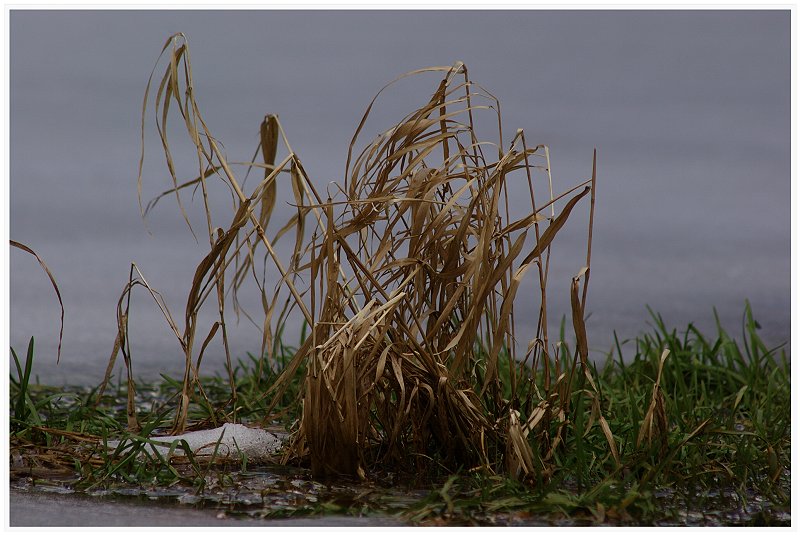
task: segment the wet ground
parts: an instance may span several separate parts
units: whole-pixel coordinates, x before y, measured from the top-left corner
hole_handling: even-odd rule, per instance
[[[359,517],[332,515],[282,519],[262,518],[251,516],[233,516],[227,513],[225,506],[196,508],[189,506],[180,507],[167,503],[162,499],[139,496],[104,498],[72,493],[64,494],[51,491],[22,490],[12,489],[10,493],[10,527],[49,526],[117,526],[121,527],[140,526],[254,526],[268,525],[273,527],[326,526],[402,526],[402,522],[390,517]]]
[[[212,472],[205,476],[202,489],[182,484],[150,487],[116,483],[92,490],[78,491],[68,482],[46,482],[28,477],[18,477],[10,483],[10,526],[274,526],[415,526],[411,509],[428,495],[429,491],[397,482],[381,485],[353,481],[321,482],[313,480],[305,470],[285,467],[271,467],[246,471]],[[662,526],[791,526],[790,506],[777,506],[754,491],[741,496],[729,488],[707,491],[691,496],[667,488],[653,493],[659,512],[647,514],[648,520],[638,520],[628,515],[616,516],[586,512],[570,516],[555,509],[552,514],[539,515],[522,512],[430,515],[421,525],[544,526],[639,525]],[[780,485],[788,493],[790,486],[790,474],[785,474]]]
[[[310,480],[304,470],[276,467],[268,471],[214,471],[205,476],[202,489],[181,484],[147,487],[115,482],[100,489],[75,490],[70,482],[46,482],[27,477],[13,479],[10,488],[10,526],[182,526],[264,524],[279,526],[398,526],[407,524],[402,520],[376,511],[401,509],[425,496],[427,491],[415,491],[400,487],[389,489],[345,481],[325,484]],[[348,515],[339,513],[347,509]]]

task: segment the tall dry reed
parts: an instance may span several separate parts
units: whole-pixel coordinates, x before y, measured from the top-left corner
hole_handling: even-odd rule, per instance
[[[173,186],[141,209],[144,215],[162,197],[172,194],[191,229],[181,195],[188,187],[201,190],[209,252],[195,270],[181,329],[163,301],[134,265],[118,308],[119,330],[114,354],[121,349],[130,369],[127,339],[127,301],[134,286],[144,286],[164,313],[185,355],[185,374],[173,428],[178,433],[187,427],[187,408],[194,396],[203,395],[197,372],[205,350],[215,338],[220,338],[230,368],[226,315],[228,296],[239,314],[239,295],[251,280],[262,298],[263,365],[269,367],[274,338],[288,321],[306,321],[312,327],[309,336],[266,394],[276,400],[304,372],[301,419],[286,451],[286,459],[308,458],[315,474],[357,474],[363,476],[378,468],[417,470],[432,466],[482,468],[524,478],[548,473],[548,461],[562,442],[573,392],[579,385],[591,401],[591,422],[600,425],[617,460],[616,444],[600,409],[599,396],[590,372],[583,312],[589,275],[596,175],[559,195],[553,194],[548,147],[529,146],[522,130],[504,140],[499,100],[470,80],[464,63],[409,72],[383,88],[370,103],[350,144],[345,176],[334,197],[322,196],[292,149],[276,116],[267,116],[260,125],[260,162],[248,162],[246,169],[263,169],[263,179],[246,192],[204,121],[197,103],[186,36],[177,33],[168,39],[147,86],[142,112],[142,135],[157,66],[166,63],[155,93],[155,119]],[[577,342],[571,366],[560,361],[560,349],[551,343],[547,329],[547,286],[551,245],[580,200],[589,199],[590,221],[586,264],[572,281],[572,320]],[[408,76],[439,76],[429,100],[368,143],[359,140],[379,95]],[[514,303],[525,276],[534,278],[539,290],[525,298],[539,301],[537,331],[522,355],[514,326]],[[197,177],[180,181],[167,136],[169,118],[178,115],[197,153]],[[221,180],[232,191],[232,219],[218,227],[210,208],[208,180]],[[267,229],[280,194],[296,207],[296,213],[269,237]],[[218,319],[209,327],[197,325],[198,312],[210,299],[216,302]],[[512,217],[508,197],[527,190],[528,210]],[[281,259],[274,246],[277,239],[294,234],[291,257]],[[266,282],[254,265],[261,259],[278,270],[279,279]],[[476,133],[478,123],[495,125],[497,138],[488,142]],[[138,182],[141,206],[143,149]]]

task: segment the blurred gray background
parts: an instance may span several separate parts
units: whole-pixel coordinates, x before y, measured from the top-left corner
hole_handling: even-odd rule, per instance
[[[39,355],[34,373],[46,381],[92,384],[102,376],[116,333],[115,308],[134,261],[180,319],[194,268],[208,248],[198,210],[192,212],[201,243],[196,243],[179,215],[174,199],[163,199],[148,221],[150,236],[140,218],[136,195],[142,99],[147,78],[168,35],[182,30],[189,37],[197,98],[211,131],[224,143],[230,161],[249,161],[257,144],[258,123],[266,113],[277,113],[312,180],[321,188],[343,177],[348,144],[370,99],[387,82],[414,68],[465,61],[472,78],[500,98],[506,139],[524,127],[529,143],[549,145],[556,191],[590,177],[593,147],[598,149],[598,180],[592,268],[587,308],[590,346],[596,357],[611,349],[615,329],[622,340],[649,328],[646,304],[662,314],[668,325],[684,328],[689,321],[708,331],[714,326],[713,306],[728,329],[739,334],[745,299],[750,300],[767,342],[775,346],[790,339],[790,11],[30,11],[10,11],[10,237],[34,248],[54,272],[65,300],[66,318],[62,360],[55,366],[59,310],[52,288],[33,258],[13,249],[10,258],[10,340],[19,354],[34,335]],[[149,297],[141,291],[134,295],[131,323],[135,375],[148,378],[182,370],[182,353]],[[553,329],[568,309],[568,281],[584,265],[586,202],[555,243],[549,298]],[[364,142],[428,100],[438,81],[434,76],[402,85],[380,101]],[[144,201],[170,187],[151,114],[147,117]],[[231,335],[234,357],[258,351],[260,334],[245,320]],[[177,129],[173,135],[181,178],[195,177],[196,163]],[[529,327],[539,302],[518,297],[517,322]],[[205,372],[222,370],[221,344],[214,341],[203,361]]]

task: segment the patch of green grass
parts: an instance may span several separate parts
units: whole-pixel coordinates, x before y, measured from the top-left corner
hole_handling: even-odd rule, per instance
[[[193,486],[200,492],[210,470],[229,467],[230,461],[204,459],[201,464],[187,447],[178,446],[179,460],[169,460],[146,446],[152,443],[150,436],[167,434],[176,409],[176,392],[180,392],[181,381],[163,374],[159,383],[139,384],[136,391],[137,417],[142,429],[133,432],[127,428],[127,382],[122,380],[98,398],[98,388],[77,387],[62,389],[31,382],[34,363],[34,340],[31,338],[24,363],[11,348],[16,374],[10,374],[10,410],[12,459],[16,454],[17,466],[12,460],[12,477],[29,477],[44,482],[51,480],[66,481],[75,488],[87,490],[118,485],[155,485],[167,487],[178,483]],[[251,354],[237,362],[232,372],[236,387],[236,396],[231,395],[228,374],[202,378],[200,382],[204,394],[190,404],[188,413],[193,429],[215,427],[230,421],[243,421],[255,425],[289,428],[298,416],[290,410],[299,389],[299,383],[286,391],[277,406],[286,410],[276,412],[265,422],[266,407],[271,400],[263,395],[296,349],[277,340],[274,350],[276,366],[266,366]],[[117,447],[107,447],[110,440],[118,440]]]
[[[549,428],[528,434],[534,454],[542,458],[552,452],[546,469],[525,482],[467,466],[456,474],[446,471],[427,475],[435,480],[425,498],[401,506],[380,498],[380,488],[357,498],[329,500],[261,512],[261,516],[392,513],[411,523],[487,524],[537,518],[584,523],[681,523],[680,508],[717,510],[743,508],[757,496],[779,510],[788,508],[790,457],[790,363],[783,348],[768,348],[762,340],[748,303],[744,311],[741,338],[735,341],[719,324],[713,336],[704,335],[691,325],[682,331],[667,328],[660,316],[652,312],[652,330],[631,341],[619,341],[603,362],[596,362],[592,371],[600,407],[594,407],[584,375],[575,372],[569,408],[560,420],[552,417]],[[167,428],[176,408],[169,396],[179,390],[180,381],[164,376],[162,383],[138,388],[140,432],[131,433],[126,430],[126,383],[122,382],[98,399],[94,390],[84,388],[65,392],[31,382],[35,346],[32,339],[24,361],[12,350],[15,367],[10,383],[12,476],[65,482],[80,489],[126,485],[154,486],[187,485],[201,495],[209,474],[241,467],[197,461],[187,447],[180,463],[145,449],[153,432]],[[202,379],[203,401],[192,404],[188,414],[192,427],[208,427],[233,420],[290,427],[300,415],[279,409],[294,407],[302,376],[275,402],[279,410],[263,423],[265,409],[273,400],[263,396],[296,349],[276,342],[277,367],[266,366],[253,354],[237,362],[231,374]],[[666,420],[666,434],[650,442],[639,439],[664,350],[669,350],[659,382]],[[621,460],[616,463],[596,416],[599,408],[605,416]],[[770,523],[769,511],[752,515],[755,521]],[[561,361],[563,375],[574,372],[568,358]],[[229,376],[234,377],[236,396],[230,395]],[[121,440],[115,449],[106,447],[111,438]]]
[[[574,390],[564,444],[554,455],[556,467],[547,478],[540,478],[531,487],[504,477],[465,473],[451,478],[408,514],[416,521],[444,518],[470,518],[483,521],[500,512],[522,515],[559,515],[588,522],[608,521],[636,523],[663,520],[680,507],[694,511],[745,508],[756,495],[781,509],[789,506],[791,398],[790,367],[784,348],[768,348],[758,335],[758,326],[747,303],[744,313],[741,342],[734,340],[717,321],[717,332],[709,339],[690,324],[683,333],[666,327],[661,317],[652,312],[653,330],[631,341],[618,343],[603,363],[595,363],[594,375],[602,400],[602,409],[619,448],[621,463],[618,467],[611,457],[606,439],[596,425],[587,425],[592,416],[581,388]],[[637,445],[640,428],[648,406],[664,348],[669,350],[660,382],[668,425],[664,440]]]

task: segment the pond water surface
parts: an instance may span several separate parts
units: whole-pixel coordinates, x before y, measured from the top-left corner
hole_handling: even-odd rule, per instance
[[[180,320],[194,269],[208,248],[201,234],[198,246],[183,222],[174,200],[163,200],[149,219],[150,236],[141,221],[136,196],[143,89],[163,43],[172,32],[185,31],[190,42],[198,100],[211,130],[224,144],[230,161],[248,161],[257,145],[257,126],[266,113],[278,113],[293,147],[319,189],[342,179],[350,139],[371,97],[396,75],[425,66],[466,62],[472,78],[501,99],[507,139],[518,128],[525,128],[530,144],[548,144],[557,192],[590,177],[593,148],[598,148],[597,206],[588,307],[589,345],[598,356],[612,346],[614,329],[625,339],[647,328],[647,304],[677,328],[690,322],[713,330],[715,306],[724,325],[736,335],[746,299],[750,299],[770,346],[790,341],[790,11],[677,11],[330,12],[14,11],[10,14],[10,237],[35,249],[53,271],[62,292],[66,314],[62,361],[55,367],[59,311],[52,289],[33,258],[13,249],[10,256],[10,343],[21,353],[33,335],[38,345],[36,374],[45,382],[87,384],[100,380],[116,334],[116,304],[134,261]],[[150,378],[179,373],[184,363],[180,348],[148,295],[135,294],[130,324],[135,374]],[[549,294],[551,330],[569,310],[569,282],[585,263],[586,204],[555,240]],[[426,101],[438,81],[433,77],[400,86],[378,101],[365,141]],[[143,201],[170,187],[156,132],[148,116]],[[523,349],[530,335],[538,303],[532,281],[518,296],[517,323]],[[230,320],[233,357],[259,350],[259,331],[243,317],[238,327]],[[194,154],[176,129],[172,139],[181,178],[195,176]],[[207,372],[223,370],[222,346],[215,339],[204,358]],[[189,212],[199,233],[204,226],[198,196]],[[287,344],[299,339],[300,321],[285,332]],[[200,317],[207,330],[215,317],[211,309]],[[257,312],[260,303],[252,294],[244,302]],[[217,208],[227,203],[228,193],[218,190]],[[292,210],[279,201],[276,218]]]

